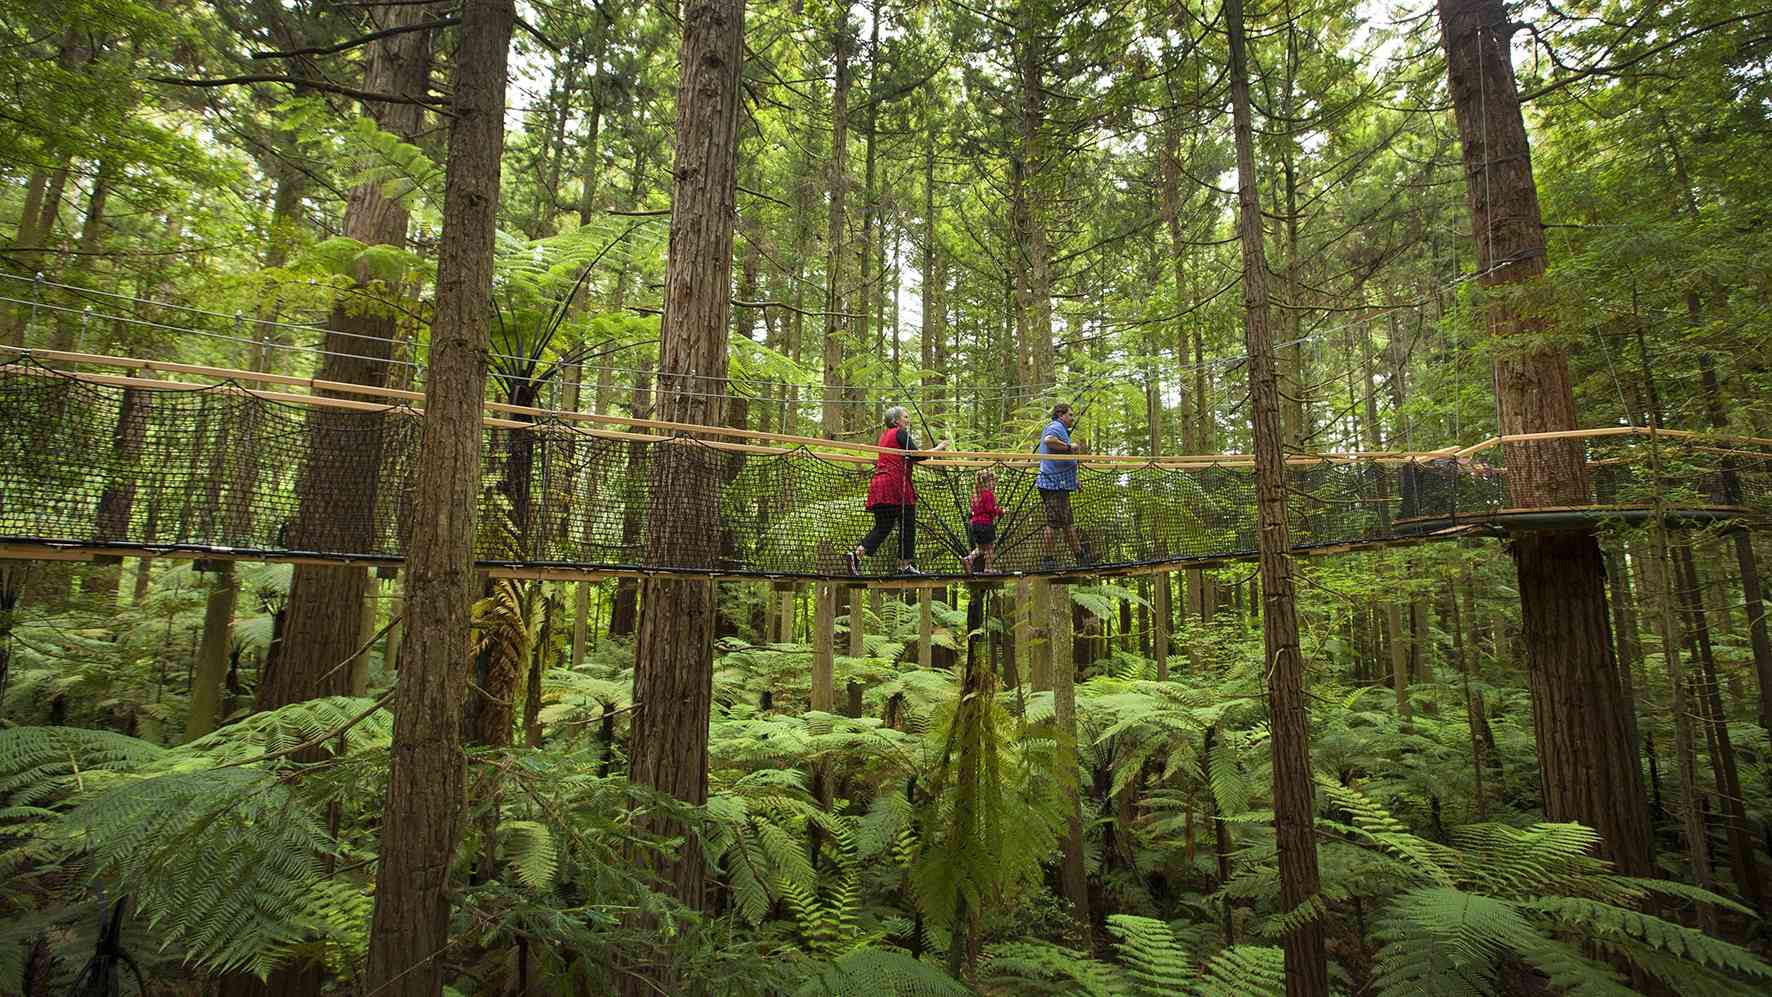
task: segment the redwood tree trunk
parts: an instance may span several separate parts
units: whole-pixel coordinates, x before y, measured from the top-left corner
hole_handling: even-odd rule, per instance
[[[825,342],[823,348],[824,378],[820,433],[827,439],[835,439],[843,430],[843,413],[837,398],[842,394],[841,362],[846,303],[843,283],[845,254],[843,250],[848,181],[847,164],[847,133],[848,101],[851,89],[849,3],[844,0],[838,4],[834,25],[834,78],[830,180],[830,199],[827,240]]]
[[[694,0],[684,6],[670,239],[662,325],[657,399],[660,419],[703,425],[720,424],[719,386],[726,374],[738,151],[737,114],[743,64],[744,0]],[[697,806],[707,802],[707,752],[713,664],[714,584],[706,579],[647,578],[636,653],[631,781]],[[652,455],[647,564],[710,566],[718,555],[722,459],[694,446],[657,445]],[[667,891],[692,909],[703,906],[704,861],[694,832],[648,817],[650,831],[684,835],[684,842],[661,871]],[[623,977],[623,994],[656,994],[652,981],[637,973]]]
[[[429,997],[441,991],[450,912],[448,871],[460,834],[466,780],[460,740],[472,602],[478,590],[473,562],[482,444],[481,422],[492,289],[493,251],[503,146],[507,62],[515,14],[513,0],[466,0],[456,65],[436,303],[406,579],[409,636],[395,699],[395,727],[364,990],[389,997]]]
[[[374,543],[373,523],[382,457],[380,414],[316,408],[309,416],[311,456],[298,481],[299,508],[285,539],[291,548],[365,554]],[[259,691],[257,707],[264,710],[320,696],[346,694],[349,690],[347,669],[325,674],[355,650],[361,607],[370,592],[369,570],[361,567],[297,564],[292,573],[288,603],[289,629],[280,667]],[[341,296],[329,318],[319,379],[381,386],[387,384],[389,359],[397,328],[395,314],[372,303],[389,293],[375,289],[377,279],[367,266],[359,264],[356,289]],[[363,82],[366,91],[417,97],[425,92],[431,57],[430,32],[410,31],[373,42]],[[410,215],[398,200],[386,196],[381,182],[368,182],[350,191],[344,221],[345,235],[365,245],[405,246]],[[366,104],[366,113],[381,128],[410,143],[418,141],[424,124],[423,104]],[[418,4],[387,4],[376,9],[376,21],[391,28],[418,24],[434,14]]]
[[[1584,822],[1604,836],[1603,854],[1624,874],[1651,872],[1646,800],[1639,765],[1628,735],[1626,710],[1608,627],[1603,557],[1592,533],[1525,532],[1514,540],[1546,818]],[[1496,362],[1503,435],[1574,429],[1576,424],[1566,353],[1544,337],[1552,321],[1501,289],[1532,281],[1546,271],[1546,251],[1530,158],[1508,47],[1513,28],[1501,0],[1438,0],[1453,105],[1459,127],[1481,283],[1495,290],[1487,310],[1491,333],[1504,341]],[[1587,503],[1586,471],[1579,442],[1508,443],[1504,450],[1511,501],[1518,507]]]
[[[1262,614],[1274,766],[1273,790],[1282,908],[1290,912],[1321,900],[1314,825],[1314,785],[1309,752],[1309,715],[1303,691],[1303,666],[1294,593],[1286,503],[1285,468],[1277,371],[1268,321],[1267,268],[1253,150],[1253,129],[1246,61],[1242,0],[1228,0],[1224,8],[1229,41],[1233,122],[1239,182],[1239,236],[1242,247],[1244,314],[1254,432]],[[1320,916],[1312,916],[1283,937],[1288,996],[1328,994],[1325,934]]]
[[[1759,720],[1768,737],[1772,739],[1772,637],[1768,633],[1762,585],[1751,536],[1745,527],[1734,526],[1729,531],[1739,570],[1759,695]],[[1727,432],[1728,424],[1714,362],[1708,353],[1699,356],[1701,378],[1712,428]],[[1726,465],[1721,473],[1726,505],[1742,505],[1744,498],[1739,475],[1733,466]]]

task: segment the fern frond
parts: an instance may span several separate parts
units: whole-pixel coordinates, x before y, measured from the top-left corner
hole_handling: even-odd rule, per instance
[[[1263,946],[1237,945],[1222,950],[1208,963],[1196,992],[1201,997],[1280,997],[1286,993],[1284,955],[1281,949]]]
[[[1078,951],[1039,941],[1017,941],[996,944],[987,948],[979,966],[978,981],[989,992],[1001,992],[1022,995],[1063,995],[1067,997],[1118,997],[1125,992],[1125,981],[1118,967],[1093,959]]]
[[[1106,918],[1108,931],[1114,937],[1116,953],[1127,966],[1130,978],[1138,993],[1150,997],[1164,997],[1185,991],[1193,975],[1188,955],[1177,942],[1173,932],[1167,924],[1156,919],[1116,913]]]
[[[194,963],[217,972],[266,967],[269,956],[317,932],[329,932],[338,926],[314,922],[312,896],[321,880],[321,859],[333,846],[320,821],[293,796],[288,785],[250,768],[190,770],[131,781],[90,797],[64,817],[64,832],[89,844],[98,873],[128,883],[143,916],[169,945],[178,945]]]
[[[559,868],[559,850],[552,832],[547,826],[534,821],[508,820],[500,823],[499,832],[505,839],[506,858],[516,870],[518,880],[527,888],[537,891],[546,891],[552,887]]]
[[[848,953],[818,967],[814,975],[795,991],[797,997],[848,997],[852,995],[893,995],[897,997],[970,997],[971,991],[935,966],[913,958],[907,954],[875,948],[865,948]]]
[[[0,797],[22,805],[50,802],[86,789],[84,778],[94,773],[139,771],[168,758],[169,750],[138,739],[110,731],[63,727],[20,727],[0,731]]]
[[[1588,936],[1621,948],[1628,953],[1639,947],[1631,942],[1678,957],[1686,961],[1761,980],[1772,980],[1772,967],[1745,949],[1686,926],[1634,910],[1583,898],[1554,897],[1529,900],[1520,904],[1523,909],[1547,914],[1557,926],[1579,930]]]

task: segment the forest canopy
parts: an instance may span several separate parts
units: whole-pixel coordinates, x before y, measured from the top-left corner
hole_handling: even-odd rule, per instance
[[[0,993],[1101,994],[1763,993],[1772,983],[1772,656],[1758,566],[1771,554],[1756,488],[1772,454],[1771,12],[1713,0],[1365,0],[1085,3],[480,0],[0,0],[0,377],[102,382],[118,401],[82,438],[118,472],[85,499],[47,479],[0,496]],[[917,446],[1025,455],[1029,475],[1063,403],[1079,455],[1237,468],[1250,482],[1234,510],[1192,478],[1084,472],[1085,489],[1123,488],[1126,522],[1069,521],[1070,499],[1027,498],[1022,574],[919,578],[907,570],[988,542],[929,506],[976,512],[977,469],[892,456],[898,411]],[[1520,515],[1423,544],[1303,555],[1309,462],[1351,453],[1412,469],[1366,478],[1359,514],[1390,527],[1435,458]],[[807,488],[736,498],[742,450],[698,463],[639,431],[753,434],[852,490],[824,504]],[[222,380],[236,371],[315,403],[148,426],[144,394]],[[1212,560],[1092,573],[1095,556],[1161,520],[1173,546],[1217,540],[1229,516],[1249,543]],[[485,573],[569,534],[568,514],[602,523],[609,571]],[[653,572],[725,557],[819,543],[817,581]],[[59,553],[21,527],[53,510],[142,543]],[[277,535],[269,561],[153,546],[208,529]],[[377,568],[299,553],[361,553],[375,517],[400,523],[403,558]],[[821,529],[864,531],[871,518],[888,546],[853,580]],[[605,461],[533,435],[580,415],[611,432]],[[172,468],[213,485],[212,523],[157,499]],[[272,453],[279,433],[320,457],[273,469],[228,456]],[[891,491],[886,518],[859,496],[882,473],[923,490]],[[405,423],[358,398],[400,398]]]

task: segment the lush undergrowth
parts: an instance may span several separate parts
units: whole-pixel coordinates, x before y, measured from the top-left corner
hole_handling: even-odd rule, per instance
[[[1309,613],[1322,900],[1302,910],[1280,909],[1258,633],[1235,608],[1178,630],[1171,677],[1161,683],[1136,631],[1082,643],[1073,745],[1055,722],[1053,693],[1005,683],[1004,620],[989,620],[967,646],[964,615],[937,605],[935,642],[953,666],[916,667],[916,607],[888,599],[867,615],[866,657],[836,657],[836,688],[855,690],[856,716],[809,711],[811,647],[725,638],[717,665],[708,805],[681,815],[697,833],[710,876],[708,913],[686,911],[656,891],[647,856],[684,847],[639,831],[641,813],[681,805],[637,792],[625,782],[633,649],[605,636],[578,667],[547,669],[540,686],[537,746],[474,750],[468,760],[472,807],[458,856],[448,975],[459,992],[605,993],[623,973],[670,974],[682,985],[715,993],[1250,994],[1283,992],[1279,935],[1302,917],[1325,922],[1336,989],[1347,994],[1573,992],[1753,993],[1772,983],[1751,910],[1679,880],[1617,877],[1594,858],[1591,831],[1540,820],[1527,697],[1518,687],[1450,672],[1411,685],[1412,716],[1400,718],[1391,691],[1356,677],[1366,671],[1329,599]],[[258,568],[243,579],[259,611],[237,622],[228,724],[182,745],[188,663],[202,616],[202,578],[181,567],[163,572],[140,604],[104,612],[86,596],[39,600],[19,613],[0,744],[0,835],[4,836],[0,981],[70,981],[103,962],[106,916],[120,910],[121,973],[165,994],[314,961],[345,988],[363,967],[393,718],[377,704],[394,677],[372,656],[367,693],[253,713],[249,706],[285,572]],[[528,617],[482,609],[483,637],[563,661],[563,607],[537,598]],[[1089,912],[1080,920],[1058,887],[1067,786],[1081,794]],[[1077,605],[1102,614],[1138,593],[1108,586],[1072,590]],[[1754,820],[1767,817],[1764,768],[1744,773]],[[1487,704],[1473,739],[1465,688]],[[1505,678],[1513,668],[1486,651],[1481,672]],[[1330,590],[1359,575],[1314,574]],[[726,609],[743,614],[748,596],[735,588]]]

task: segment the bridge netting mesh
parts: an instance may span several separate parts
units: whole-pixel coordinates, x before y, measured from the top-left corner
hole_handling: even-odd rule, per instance
[[[314,558],[398,562],[410,529],[423,420],[411,407],[358,402],[354,408],[269,399],[225,380],[209,386],[129,384],[46,366],[25,355],[0,368],[0,545],[67,545],[117,553],[155,551],[275,559]],[[545,414],[528,423],[503,417],[484,429],[477,557],[483,565],[803,578],[847,577],[846,554],[874,522],[863,501],[873,469],[871,456],[658,435],[628,439]],[[1658,499],[1674,509],[1750,518],[1772,512],[1772,450],[1761,443],[1621,434],[1506,444],[1467,454],[1294,457],[1287,467],[1292,544],[1299,550],[1392,542],[1505,520],[1520,499],[1508,468],[1557,462],[1566,484],[1555,499],[1565,515],[1646,509]],[[1246,459],[1085,459],[1070,505],[1097,570],[1246,557],[1256,551],[1255,478]],[[1067,570],[1077,563],[1061,538],[1047,561],[1047,516],[1033,460],[953,456],[918,465],[915,562],[927,574],[960,574],[974,480],[985,467],[996,471],[999,519],[995,569],[1009,572]],[[862,568],[867,575],[896,573],[898,541],[890,538]]]

